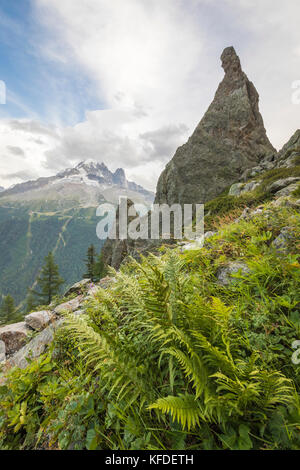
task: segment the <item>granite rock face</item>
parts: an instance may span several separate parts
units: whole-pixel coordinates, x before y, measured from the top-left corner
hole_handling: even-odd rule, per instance
[[[259,111],[259,96],[253,84],[248,79],[241,67],[240,60],[232,46],[225,49],[221,57],[225,75],[219,86],[214,99],[208,110],[187,143],[179,148],[161,175],[158,182],[155,202],[171,204],[176,203],[204,203],[220,194],[225,188],[238,181],[245,170],[258,166],[259,162],[267,157],[271,159],[276,152],[267,137],[262,117]]]

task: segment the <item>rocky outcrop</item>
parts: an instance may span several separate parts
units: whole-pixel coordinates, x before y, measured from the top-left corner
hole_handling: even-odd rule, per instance
[[[26,326],[26,322],[22,322],[18,323],[12,324],[0,328],[0,341],[4,341],[6,349],[6,354],[12,354],[20,349],[26,342],[29,331]]]
[[[176,203],[203,203],[214,198],[231,184],[239,180],[245,170],[257,166],[259,162],[267,156],[271,160],[276,152],[267,137],[262,117],[259,111],[259,96],[254,86],[248,79],[241,67],[240,60],[232,46],[225,49],[221,57],[225,75],[208,110],[188,142],[177,150],[175,155],[161,175],[158,182],[155,202],[171,204]]]
[[[290,139],[277,154],[273,155],[269,155],[260,161],[259,165],[253,168],[248,168],[243,174],[240,179],[240,181],[246,181],[251,178],[258,176],[267,171],[275,169],[284,168],[290,169],[296,166],[300,166],[300,130],[299,128]]]
[[[297,165],[300,165],[300,129],[298,129],[287,143],[283,147],[279,153],[276,159],[276,167],[279,168],[283,167],[284,168],[290,168]]]
[[[54,333],[64,322],[64,314],[72,313],[75,315],[80,315],[85,314],[85,302],[100,288],[108,288],[116,279],[107,277],[102,279],[96,284],[90,282],[90,280],[84,280],[75,284],[69,289],[70,295],[77,293],[81,293],[74,298],[57,306],[49,305],[49,310],[34,312],[27,315],[24,322],[8,325],[0,328],[0,364],[4,365],[4,371],[13,366],[17,366],[24,369],[28,363],[27,358],[33,359],[39,357],[45,350],[48,345],[53,341]]]
[[[278,237],[273,241],[272,246],[280,253],[284,253],[288,252],[289,244],[291,241],[295,239],[295,235],[291,227],[283,227]]]

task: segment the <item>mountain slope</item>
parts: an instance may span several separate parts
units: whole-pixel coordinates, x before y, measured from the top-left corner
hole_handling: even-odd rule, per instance
[[[98,239],[96,235],[96,226],[100,219],[96,215],[96,209],[100,203],[106,202],[117,203],[119,196],[123,195],[148,205],[153,201],[153,194],[135,183],[127,181],[124,170],[120,169],[113,173],[103,164],[88,161],[81,163],[72,169],[68,169],[55,176],[36,180],[17,185],[1,193],[0,200],[0,296],[11,294],[19,304],[26,297],[27,287],[31,287],[43,263],[44,258],[51,249],[54,253],[62,276],[66,282],[65,287],[75,282],[81,278],[85,270],[84,260],[88,246],[93,243],[99,253],[104,241]]]

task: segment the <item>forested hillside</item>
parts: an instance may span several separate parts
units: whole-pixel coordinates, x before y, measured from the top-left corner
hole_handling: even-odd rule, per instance
[[[27,294],[27,289],[32,287],[47,254],[52,251],[59,266],[61,275],[66,281],[65,288],[69,285],[82,278],[85,269],[84,260],[88,246],[93,243],[99,252],[103,243],[96,237],[96,226],[99,220],[96,216],[96,208],[74,208],[58,211],[34,211],[27,206],[23,205],[7,208],[0,205],[0,296],[11,294],[17,303],[23,301]]]

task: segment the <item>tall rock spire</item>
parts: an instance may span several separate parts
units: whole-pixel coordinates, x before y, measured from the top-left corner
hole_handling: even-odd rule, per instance
[[[217,90],[213,101],[203,118],[186,144],[178,148],[173,158],[168,164],[159,178],[155,203],[203,203],[217,196],[227,187],[239,179],[245,169],[256,166],[260,160],[268,154],[276,152],[267,137],[262,117],[259,111],[259,96],[253,84],[248,79],[241,66],[240,60],[233,47],[228,47],[222,52],[221,60],[225,75]]]

